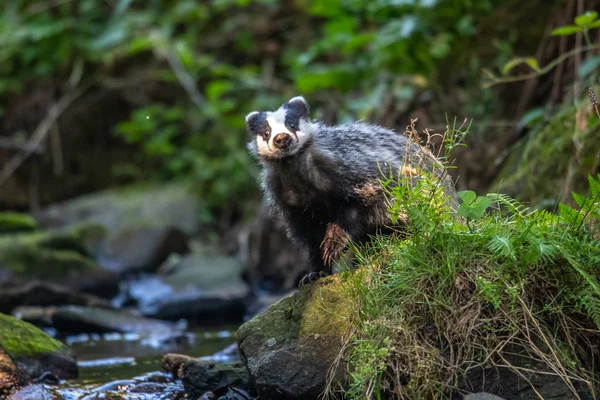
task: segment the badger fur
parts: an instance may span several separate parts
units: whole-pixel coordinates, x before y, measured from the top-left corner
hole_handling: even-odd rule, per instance
[[[262,164],[261,185],[267,200],[275,217],[282,218],[289,237],[298,244],[308,249],[311,264],[309,274],[302,279],[310,281],[331,273],[331,265],[340,258],[349,241],[363,242],[378,232],[390,232],[392,222],[388,203],[380,183],[385,177],[382,172],[388,170],[411,176],[418,175],[418,167],[438,172],[449,198],[456,199],[453,184],[433,154],[423,149],[406,136],[378,126],[362,122],[331,126],[309,119],[309,105],[303,97],[297,96],[284,103],[278,110],[265,112],[253,111],[246,116],[246,126],[251,139],[248,145],[249,151]]]

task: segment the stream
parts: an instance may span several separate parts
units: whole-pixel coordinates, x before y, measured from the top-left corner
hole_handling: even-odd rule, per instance
[[[237,359],[234,334],[237,326],[227,326],[214,329],[192,328],[184,334],[167,341],[160,337],[152,336],[141,337],[134,334],[87,334],[67,337],[66,341],[73,349],[78,356],[79,376],[76,380],[61,381],[56,385],[34,385],[27,399],[78,400],[120,399],[125,400],[171,400],[184,398],[183,386],[180,380],[174,380],[171,374],[161,371],[162,357],[168,353],[179,353],[189,356],[218,361],[229,361]]]

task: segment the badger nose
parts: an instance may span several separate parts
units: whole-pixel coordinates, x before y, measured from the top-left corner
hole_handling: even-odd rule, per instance
[[[277,134],[273,139],[273,142],[276,147],[280,149],[283,149],[289,146],[291,139],[290,135],[285,133],[279,133],[281,134]]]

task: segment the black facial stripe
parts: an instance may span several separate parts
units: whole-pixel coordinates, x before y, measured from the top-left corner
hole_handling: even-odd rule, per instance
[[[285,110],[285,126],[294,134],[299,128],[300,118],[308,118],[308,111],[305,104],[300,101],[295,101],[291,103],[287,102],[282,106]]]
[[[267,116],[265,112],[261,112],[261,113],[252,118],[247,123],[249,132],[252,136],[261,135],[267,130],[270,132],[270,127],[267,122]]]
[[[291,132],[295,134],[298,129],[299,129],[299,125],[301,116],[297,111],[298,110],[291,109],[287,109],[286,111],[285,122],[284,122],[287,129]]]

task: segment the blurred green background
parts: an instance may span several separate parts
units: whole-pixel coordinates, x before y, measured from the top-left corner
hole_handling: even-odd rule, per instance
[[[257,183],[258,165],[247,154],[244,115],[253,110],[273,109],[292,96],[303,94],[312,106],[313,116],[329,123],[365,119],[401,131],[416,117],[419,130],[445,131],[446,120],[473,120],[467,143],[456,155],[458,188],[482,192],[500,189],[535,205],[554,205],[566,188],[578,189],[577,182],[598,170],[598,119],[587,98],[589,87],[597,86],[600,61],[597,11],[600,1],[500,0],[180,0],[10,0],[0,6],[0,207],[28,211],[82,194],[141,181],[185,179],[197,192],[202,221],[228,223],[253,214],[260,195]],[[532,75],[530,80],[511,79],[522,74]]]

